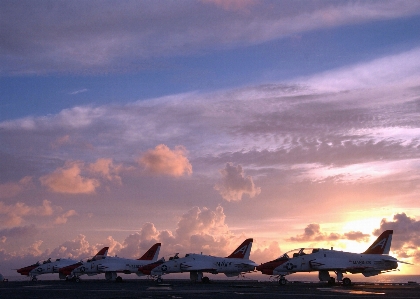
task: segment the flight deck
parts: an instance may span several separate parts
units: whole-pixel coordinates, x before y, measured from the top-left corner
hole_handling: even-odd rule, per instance
[[[0,298],[69,298],[73,299],[122,298],[126,299],[135,298],[227,298],[231,299],[240,298],[320,298],[420,298],[420,285],[416,283],[394,283],[390,284],[366,283],[355,284],[349,287],[344,287],[340,285],[330,286],[325,283],[294,282],[283,286],[275,282],[263,282],[246,280],[240,281],[225,281],[217,280],[206,284],[200,283],[194,283],[188,280],[174,280],[166,279],[165,283],[159,284],[151,280],[125,280],[121,283],[90,279],[78,283],[70,281],[47,280],[34,282],[30,281],[15,281],[0,283]]]

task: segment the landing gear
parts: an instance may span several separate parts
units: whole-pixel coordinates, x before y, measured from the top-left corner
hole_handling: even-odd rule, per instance
[[[82,280],[78,277],[75,277],[74,280],[77,284],[78,283]]]
[[[202,277],[201,281],[203,282],[201,283],[209,283],[210,281],[211,280],[207,277]]]
[[[36,276],[35,276],[31,278],[31,281],[36,282],[34,281],[38,281],[37,280]]]
[[[156,280],[157,283],[162,283],[163,281],[163,279],[159,276]]]
[[[328,285],[332,285],[331,286],[335,285],[335,281],[336,282],[334,277],[330,277],[328,281]]]
[[[346,277],[346,279],[345,277],[342,281],[343,286],[351,286],[351,280],[350,279]]]
[[[283,277],[280,277],[279,281],[279,285],[282,285],[283,286],[287,284],[287,282],[286,278],[282,276]]]
[[[115,281],[118,283],[121,283],[123,280],[121,276],[117,276]]]

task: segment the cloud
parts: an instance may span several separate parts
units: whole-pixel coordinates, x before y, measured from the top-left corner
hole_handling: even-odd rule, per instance
[[[81,176],[82,166],[83,168],[83,163],[77,162],[66,162],[65,166],[61,168],[56,169],[53,173],[40,177],[41,184],[49,188],[51,191],[59,193],[80,194],[87,194],[95,192],[95,189],[100,186],[99,180],[86,178]]]
[[[95,163],[91,163],[88,167],[91,172],[99,174],[105,178],[110,181],[115,181],[120,184],[122,184],[122,182],[121,178],[118,174],[122,169],[122,165],[117,165],[115,166],[112,159],[100,158]]]
[[[214,211],[204,207],[204,208],[193,207],[181,216],[174,231],[166,230],[158,230],[153,223],[145,223],[142,227],[139,232],[131,234],[125,239],[117,256],[132,257],[130,258],[138,257],[143,254],[151,246],[157,242],[162,242],[161,256],[166,255],[172,255],[177,252],[182,253],[192,252],[224,256],[234,249],[247,237],[243,236],[235,236],[229,229],[225,221],[225,215],[222,207],[218,206]]]
[[[414,48],[414,49],[394,55],[379,58],[372,61],[344,67],[339,69],[331,70],[325,72],[309,78],[301,78],[296,80],[305,82],[310,86],[315,89],[326,91],[338,91],[371,88],[385,85],[390,89],[394,88],[397,84],[399,86],[407,84],[411,84],[418,81],[420,67],[420,63],[417,58],[420,54],[420,48]]]
[[[29,225],[25,226],[20,226],[11,228],[1,229],[0,230],[0,236],[2,240],[3,244],[7,239],[12,238],[22,238],[35,235],[37,232],[38,234],[38,229],[33,225]]]
[[[225,168],[220,170],[222,177],[221,182],[217,183],[214,188],[219,191],[223,198],[228,201],[240,201],[245,193],[251,198],[256,196],[261,192],[261,188],[255,186],[252,177],[250,176],[245,177],[241,165],[234,166],[233,163],[227,163]]]
[[[201,0],[201,2],[211,4],[221,8],[227,11],[245,11],[249,12],[248,7],[250,7],[259,3],[255,0]]]
[[[281,254],[282,253],[280,249],[279,243],[277,241],[273,241],[267,245],[263,244],[259,244],[254,240],[253,248],[250,257],[250,259],[257,263],[267,262],[268,261],[278,258]],[[259,248],[255,249],[257,245],[258,247]]]
[[[18,182],[9,182],[2,184],[0,184],[0,199],[14,197],[21,193],[22,191],[31,187],[32,185],[32,177],[30,176],[25,176]]]
[[[51,141],[51,146],[53,149],[57,149],[63,146],[64,145],[68,144],[70,141],[70,135],[67,134],[67,135],[62,136],[57,138],[57,139],[52,142]]]
[[[388,230],[394,230],[392,241],[391,250],[397,252],[398,256],[403,257],[414,257],[416,262],[420,262],[420,256],[418,253],[420,250],[420,221],[416,220],[416,219],[409,216],[405,213],[394,214],[392,221],[388,221],[385,217],[381,222],[379,228],[374,231],[374,235],[379,236],[383,231]]]
[[[362,2],[342,1],[338,2],[323,1],[302,5],[298,2],[282,1],[268,2],[260,2],[254,6],[252,1],[228,0],[230,1],[209,0],[204,2],[158,3],[137,1],[117,3],[90,2],[79,1],[63,6],[21,1],[4,4],[0,16],[6,26],[0,27],[2,39],[0,60],[3,74],[35,74],[76,72],[85,74],[134,71],[146,68],[151,64],[150,60],[156,57],[184,55],[210,49],[216,49],[252,45],[313,30],[331,27],[415,15],[420,11],[420,5],[415,1],[376,1]]]
[[[167,175],[175,177],[179,177],[185,174],[190,175],[192,172],[192,166],[188,160],[186,156],[186,149],[181,146],[176,146],[174,150],[170,150],[166,145],[160,144],[153,149],[149,150],[140,157],[139,163],[144,166],[147,171],[153,174],[160,175]]]
[[[86,92],[89,90],[85,88],[82,89],[78,90],[68,93],[71,95],[75,95]]]
[[[19,202],[13,205],[8,205],[0,201],[0,226],[11,227],[20,225],[23,221],[23,217],[31,215],[40,216],[49,216],[53,214],[53,209],[51,206],[51,202],[47,200],[44,200],[41,206],[36,207],[32,207],[25,204],[26,203]]]
[[[300,242],[323,241],[336,241],[341,239],[348,240],[353,240],[358,242],[365,241],[369,239],[369,235],[358,232],[353,231],[346,233],[342,235],[337,233],[332,233],[328,234],[328,233],[321,232],[320,225],[318,224],[310,224],[304,229],[304,233],[295,237],[291,237],[289,240],[293,242]]]
[[[54,222],[56,224],[63,224],[67,223],[69,217],[77,215],[77,212],[74,210],[69,210],[56,218]]]

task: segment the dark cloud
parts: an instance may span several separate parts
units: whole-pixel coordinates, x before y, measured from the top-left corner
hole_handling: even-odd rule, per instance
[[[365,241],[370,236],[362,233],[363,232],[358,232],[352,231],[348,233],[344,233],[343,235],[336,233],[330,233],[330,234],[322,232],[319,224],[310,224],[304,229],[304,233],[295,237],[292,237],[288,240],[295,242],[301,242],[324,241],[335,241],[343,239],[346,240],[352,240],[360,242],[361,241]]]
[[[420,261],[420,222],[414,218],[407,216],[406,213],[401,213],[393,215],[393,221],[389,221],[385,218],[381,220],[380,228],[376,229],[373,233],[378,236],[385,230],[394,230],[392,241],[391,250],[397,252],[400,257],[414,257],[416,261]]]
[[[30,236],[32,236],[38,233],[38,230],[35,225],[28,225],[26,226],[20,226],[11,228],[3,229],[0,230],[0,237],[11,238],[24,238]]]

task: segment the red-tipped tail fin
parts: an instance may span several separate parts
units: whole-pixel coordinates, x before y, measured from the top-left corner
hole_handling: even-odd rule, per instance
[[[249,259],[251,249],[253,240],[253,238],[248,238],[250,239],[246,239],[235,251],[230,254],[227,258],[236,258]]]
[[[387,230],[382,233],[368,249],[364,252],[362,253],[367,254],[389,254],[390,249],[392,240],[393,230]]]
[[[160,249],[161,245],[161,243],[156,243],[140,258],[137,260],[147,260],[156,261],[159,254]]]
[[[104,259],[107,255],[109,247],[104,247],[91,259],[93,260],[97,260]]]

